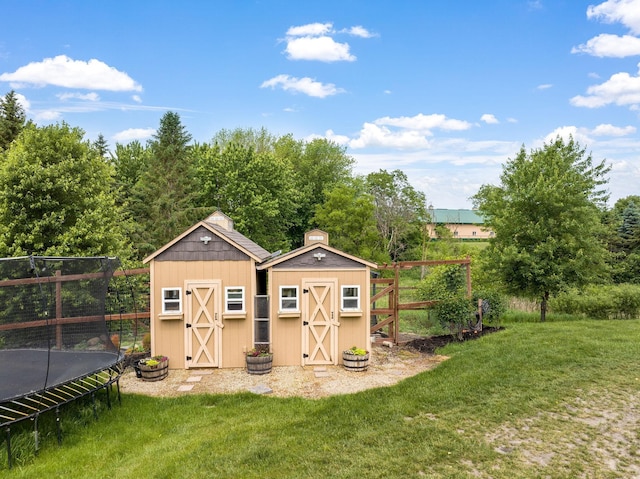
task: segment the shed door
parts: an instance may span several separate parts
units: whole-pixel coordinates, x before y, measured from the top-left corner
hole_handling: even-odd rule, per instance
[[[317,281],[303,281],[303,365],[337,364],[337,328],[339,324],[336,317],[337,304],[336,299],[337,280],[319,280]]]
[[[220,320],[219,306],[220,302],[220,287],[219,282],[186,282],[185,294],[186,304],[185,332],[187,357],[185,363],[187,369],[193,367],[220,367],[222,336],[221,332],[223,326]]]

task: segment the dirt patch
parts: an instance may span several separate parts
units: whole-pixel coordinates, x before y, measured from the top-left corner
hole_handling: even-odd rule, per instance
[[[412,348],[419,352],[429,354],[433,354],[436,349],[443,347],[452,342],[461,341],[451,335],[440,335],[442,336],[422,337],[416,338],[411,340],[406,343],[406,347]],[[487,334],[490,334],[501,330],[503,328],[484,326],[481,331],[467,331],[463,333],[463,341],[467,341],[477,339]]]

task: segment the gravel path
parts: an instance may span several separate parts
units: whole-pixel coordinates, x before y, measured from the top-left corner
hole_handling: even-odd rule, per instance
[[[159,396],[175,396],[184,394],[213,393],[230,393],[247,391],[270,394],[281,397],[298,396],[308,398],[317,398],[340,394],[346,394],[377,387],[393,385],[405,378],[433,368],[447,357],[421,353],[409,348],[398,346],[388,347],[374,344],[371,348],[370,363],[368,370],[363,372],[350,372],[340,366],[310,367],[291,366],[287,367],[274,367],[268,375],[249,375],[244,368],[212,369],[170,370],[168,377],[161,381],[149,382],[136,378],[133,369],[129,368],[121,378],[120,384],[122,392]]]

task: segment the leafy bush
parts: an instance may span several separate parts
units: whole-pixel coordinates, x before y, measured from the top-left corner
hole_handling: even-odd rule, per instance
[[[438,266],[431,268],[429,273],[418,287],[418,293],[422,300],[437,300],[456,295],[464,294],[466,286],[465,274],[463,268],[457,265],[448,265],[444,266]]]
[[[443,327],[448,327],[451,333],[461,339],[463,331],[469,326],[469,323],[475,313],[475,309],[471,301],[463,296],[457,295],[453,295],[440,300],[433,306],[433,310],[438,320]]]
[[[640,317],[640,285],[630,284],[621,284],[619,285],[590,285],[582,290],[572,289],[558,295],[550,301],[550,306],[553,311],[558,313],[577,314],[596,319],[631,319]]]
[[[490,322],[498,322],[507,311],[507,297],[501,293],[494,290],[486,290],[482,290],[474,291],[473,296],[473,304],[477,306],[479,298],[483,300],[483,321]]]

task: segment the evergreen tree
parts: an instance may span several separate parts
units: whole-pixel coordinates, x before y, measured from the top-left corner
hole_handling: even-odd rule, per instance
[[[26,116],[24,109],[18,101],[17,94],[12,90],[0,99],[0,152],[9,148],[12,142],[19,134],[25,126]]]
[[[93,143],[93,147],[101,158],[107,158],[109,154],[109,146],[107,141],[100,132],[97,139]]]
[[[181,122],[179,115],[174,112],[168,112],[161,118],[159,128],[148,146],[148,161],[134,190],[132,206],[136,228],[134,243],[140,255],[144,256],[156,250],[177,236],[203,216],[203,211],[195,208],[197,199],[198,186],[195,175],[195,167],[189,144],[191,136]]]

